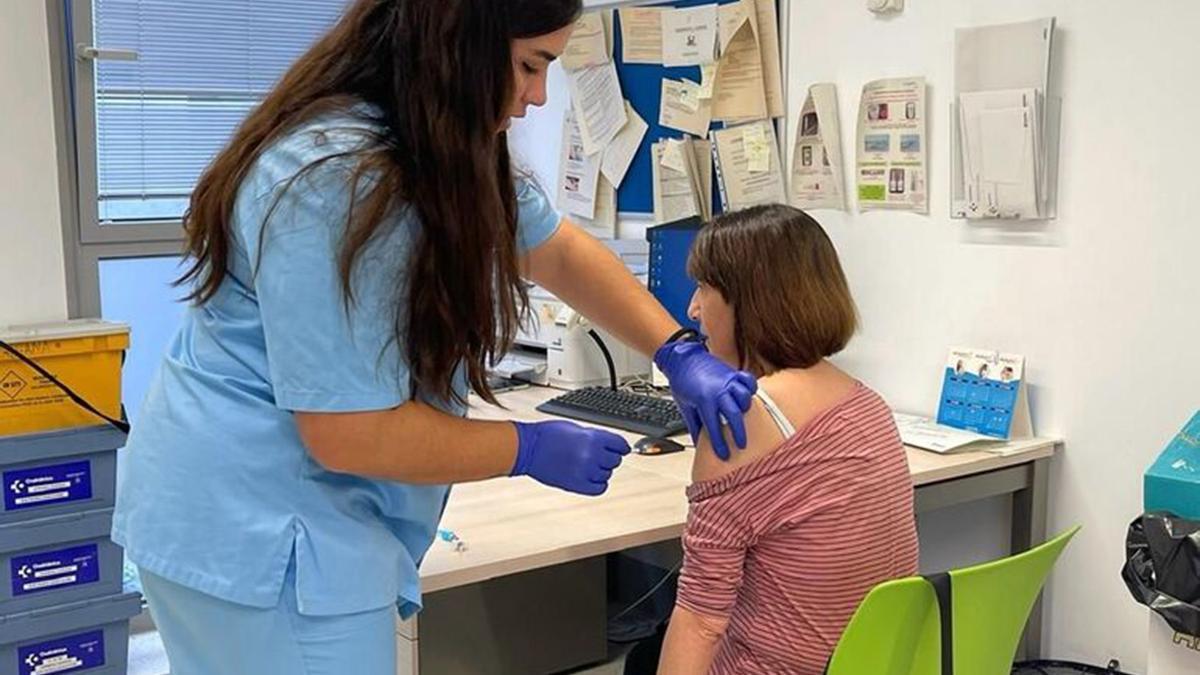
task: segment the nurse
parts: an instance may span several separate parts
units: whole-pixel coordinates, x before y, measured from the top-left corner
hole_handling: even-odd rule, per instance
[[[629,448],[618,435],[565,422],[521,423],[469,421],[463,416],[469,389],[491,402],[485,368],[508,349],[526,307],[525,279],[538,283],[632,346],[657,357],[693,433],[728,425],[736,444],[745,446],[742,418],[756,382],[712,357],[700,343],[682,338],[677,324],[604,247],[555,213],[543,192],[510,166],[504,131],[512,118],[545,101],[546,68],[561,54],[580,10],[580,0],[356,0],[335,27],[294,64],[201,176],[186,217],[189,307],[147,396],[123,457],[113,535],[141,570],[144,589],[176,675],[394,673],[394,611],[409,615],[420,607],[418,565],[434,537],[450,484],[519,474],[574,494],[599,495]]]

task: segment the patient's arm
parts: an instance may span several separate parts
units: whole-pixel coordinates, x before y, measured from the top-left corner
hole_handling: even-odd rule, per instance
[[[693,495],[682,540],[684,558],[679,578],[676,604],[660,661],[659,673],[702,674],[709,669],[738,598],[742,583],[746,552],[754,545],[757,535],[740,502],[742,496],[738,489]],[[698,454],[715,458],[707,444],[707,437],[701,437]],[[748,427],[751,439],[754,432]]]
[[[734,443],[728,427],[724,428],[726,440],[731,451],[730,460],[722,460],[714,453],[707,431],[703,431],[696,444],[696,451],[693,463],[692,480],[697,482],[715,479],[727,474],[768,454],[777,447],[783,439],[777,427],[756,397],[744,418],[747,434],[747,447],[739,450]]]
[[[659,664],[658,675],[696,675],[707,673],[716,654],[717,648],[728,624],[728,618],[709,617],[677,605],[671,617]]]

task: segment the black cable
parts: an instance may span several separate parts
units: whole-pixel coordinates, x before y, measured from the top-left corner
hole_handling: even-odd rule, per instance
[[[613,391],[618,390],[618,385],[616,371],[614,361],[608,348],[598,334],[594,329],[589,329],[588,334],[600,349],[607,364],[610,382],[610,386]]]
[[[0,340],[0,347],[28,366],[54,384],[65,393],[75,403],[86,410],[99,417],[123,433],[128,434],[131,427],[127,421],[114,419],[101,412],[90,403],[60,381],[40,365],[17,350],[7,342]]]
[[[639,606],[648,599],[674,575],[681,569],[682,560],[670,570],[648,591],[628,606],[607,620],[610,622],[621,618]]]

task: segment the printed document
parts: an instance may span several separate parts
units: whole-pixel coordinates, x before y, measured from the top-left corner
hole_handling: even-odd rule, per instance
[[[926,85],[923,77],[875,80],[864,85],[858,113],[856,146],[857,160],[856,182],[859,211],[878,209],[907,210],[928,214],[926,111]]]
[[[713,61],[718,27],[718,5],[714,3],[695,7],[663,10],[661,18],[662,34],[662,62],[666,67],[696,66]]]
[[[683,170],[677,170],[676,150],[672,149],[671,158],[666,160],[673,166],[664,166],[664,157],[672,141],[661,141],[652,145],[651,163],[652,167],[654,216],[656,223],[663,223],[702,215],[702,210],[699,204],[699,197],[696,193],[695,182],[687,171],[689,164],[684,157]],[[676,148],[682,148],[683,144],[676,139]]]
[[[599,13],[583,13],[576,22],[562,57],[562,65],[569,70],[574,70],[601,65],[609,61],[611,52],[607,43],[603,19]]]
[[[792,205],[802,209],[827,208],[845,210],[847,206],[843,180],[843,169],[837,101],[835,85],[828,83],[811,85],[801,110],[792,157],[791,190]]]
[[[658,7],[629,7],[619,9],[623,48],[623,62],[629,64],[662,64],[663,50],[662,27],[661,21],[663,9]]]
[[[648,130],[648,124],[641,118],[627,100],[625,104],[628,121],[609,145],[604,152],[601,168],[603,175],[615,186],[620,186]]]
[[[766,119],[768,114],[762,58],[757,35],[756,22],[752,0],[742,0],[738,3],[722,6],[722,25],[727,27],[721,36],[731,35],[721,54],[714,88],[713,119],[729,122]]]
[[[568,110],[564,117],[559,172],[557,206],[562,211],[590,220],[595,218],[597,185],[600,172],[601,158],[599,154],[587,155],[584,149],[582,134],[573,110]]]
[[[712,120],[712,100],[701,100],[701,86],[689,80],[674,81],[664,78],[661,85],[661,103],[659,125],[701,137],[706,136]]]
[[[567,73],[573,108],[581,130],[585,153],[590,156],[602,151],[627,123],[626,110],[614,63],[610,61],[606,64]]]
[[[764,203],[788,203],[777,140],[773,124],[767,121],[759,121],[744,125],[711,131],[715,150],[716,168],[722,191],[722,201],[727,211],[734,211]],[[746,146],[747,128],[750,124],[759,127],[768,144],[767,170],[759,172],[753,171],[753,164],[762,161],[754,155],[756,148]],[[757,138],[758,131],[750,132],[751,138]]]

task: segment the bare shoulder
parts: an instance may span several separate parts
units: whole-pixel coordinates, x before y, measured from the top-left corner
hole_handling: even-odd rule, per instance
[[[722,460],[715,453],[708,431],[702,431],[697,442],[692,477],[695,482],[717,479],[768,454],[780,445],[784,438],[759,400],[754,398],[750,409],[744,416],[747,435],[747,447],[743,449],[737,448],[728,427],[723,428],[726,442],[731,452],[729,460]]]
[[[827,363],[801,371],[781,371],[759,379],[759,387],[778,407],[783,415],[795,429],[800,429],[817,415],[844,400],[860,386],[857,380]],[[756,397],[744,418],[747,432],[747,448],[736,449],[728,428],[724,429],[727,444],[731,449],[730,460],[722,460],[715,455],[707,431],[703,432],[698,440],[692,475],[693,481],[706,481],[722,477],[773,452],[786,439],[760,399]]]
[[[760,380],[760,388],[767,393],[795,428],[800,429],[815,417],[844,401],[861,386],[857,380],[826,361],[810,369],[781,371]]]

